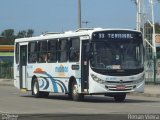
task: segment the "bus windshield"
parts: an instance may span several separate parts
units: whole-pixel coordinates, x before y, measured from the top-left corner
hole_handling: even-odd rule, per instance
[[[91,67],[96,69],[111,70],[131,70],[139,69],[143,68],[143,46],[142,42],[139,41],[139,42],[132,40],[121,40],[117,41],[107,40],[102,40],[104,41],[92,42],[92,52],[91,63]]]

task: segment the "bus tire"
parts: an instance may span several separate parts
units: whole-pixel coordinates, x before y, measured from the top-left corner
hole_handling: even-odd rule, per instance
[[[126,97],[126,93],[123,93],[119,94],[115,94],[114,97],[115,102],[123,102],[124,101]]]
[[[75,80],[72,84],[72,94],[71,92],[72,96],[72,99],[75,101],[80,101],[84,99],[84,95],[79,93],[78,92],[78,86]]]
[[[32,86],[32,93],[34,96],[34,97],[38,98],[43,97],[44,98],[48,97],[49,93],[50,92],[45,92],[39,91],[39,84],[37,78],[34,78]]]

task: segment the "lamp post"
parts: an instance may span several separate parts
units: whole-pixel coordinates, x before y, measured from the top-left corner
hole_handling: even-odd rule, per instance
[[[81,28],[81,0],[78,0],[78,28]]]

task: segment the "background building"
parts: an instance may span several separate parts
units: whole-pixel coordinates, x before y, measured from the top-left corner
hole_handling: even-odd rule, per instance
[[[0,63],[11,63],[12,64],[13,63],[14,49],[14,45],[0,45]]]

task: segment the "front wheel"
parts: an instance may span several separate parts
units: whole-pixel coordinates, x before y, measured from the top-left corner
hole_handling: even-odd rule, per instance
[[[126,97],[126,93],[120,93],[122,94],[118,94],[114,95],[114,98],[116,102],[123,102],[124,101]]]
[[[84,99],[84,95],[79,93],[78,92],[78,86],[76,82],[74,81],[72,84],[72,99],[75,101],[79,101]]]

